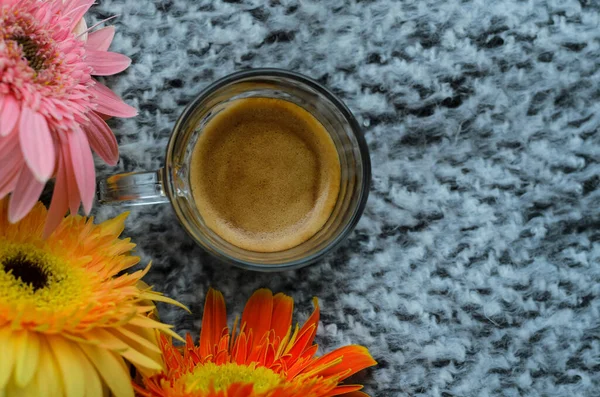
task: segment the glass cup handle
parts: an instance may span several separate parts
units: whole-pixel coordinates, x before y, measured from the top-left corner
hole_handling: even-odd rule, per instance
[[[100,204],[139,205],[143,205],[170,202],[164,191],[164,171],[162,167],[160,170],[145,172],[137,172],[125,173],[113,175],[99,181],[97,188],[97,197]]]

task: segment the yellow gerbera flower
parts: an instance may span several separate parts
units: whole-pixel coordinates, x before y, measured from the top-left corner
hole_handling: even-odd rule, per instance
[[[293,298],[280,293],[275,295],[268,289],[258,290],[249,300],[242,314],[241,326],[238,330],[236,319],[231,335],[226,324],[226,311],[223,294],[210,288],[206,299],[199,345],[195,346],[189,333],[182,348],[175,347],[163,335],[160,342],[167,370],[163,373],[142,379],[143,386],[135,386],[139,394],[148,397],[320,397],[341,395],[357,397],[367,395],[358,391],[363,387],[359,385],[340,385],[342,381],[357,372],[376,363],[364,347],[355,345],[343,347],[320,357],[315,356],[318,346],[313,344],[319,319],[318,300],[314,299],[315,311],[301,328],[297,325],[292,333]]]
[[[0,396],[104,396],[110,389],[115,397],[130,397],[134,395],[126,360],[148,375],[162,368],[161,356],[157,338],[157,329],[176,337],[169,327],[149,317],[154,309],[153,301],[162,301],[180,305],[139,282],[151,267],[129,274],[118,274],[136,264],[140,258],[129,255],[133,245],[129,239],[118,239],[124,227],[125,214],[96,226],[91,218],[68,215],[48,239],[41,238],[48,210],[40,203],[18,224],[9,224],[7,217],[7,199],[0,202]]]

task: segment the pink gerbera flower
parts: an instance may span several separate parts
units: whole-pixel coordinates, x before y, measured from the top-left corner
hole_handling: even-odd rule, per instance
[[[0,0],[0,199],[11,193],[9,208],[9,219],[13,224],[23,218],[37,202],[46,182],[55,175],[56,182],[44,234],[49,234],[61,220],[69,208],[72,214],[77,212],[81,202],[87,215],[92,207],[95,190],[95,172],[91,149],[109,165],[115,165],[118,159],[118,149],[116,139],[104,120],[111,116],[134,117],[138,111],[125,103],[108,88],[91,77],[110,75],[123,71],[131,64],[128,57],[107,50],[114,36],[114,28],[108,27],[89,34],[84,42],[82,32],[74,32],[77,25],[95,0]]]

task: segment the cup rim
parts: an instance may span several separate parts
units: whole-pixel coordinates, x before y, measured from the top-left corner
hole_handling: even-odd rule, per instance
[[[182,227],[193,240],[206,251],[220,260],[242,269],[265,272],[270,272],[294,270],[314,263],[339,246],[355,228],[364,211],[368,198],[371,182],[371,164],[370,155],[367,143],[362,131],[355,117],[345,103],[327,88],[313,79],[297,72],[276,68],[257,68],[232,73],[217,80],[206,87],[187,105],[178,118],[172,130],[166,150],[164,165],[164,191]],[[348,122],[357,141],[362,162],[362,178],[363,182],[359,194],[358,204],[355,208],[351,218],[342,231],[327,245],[315,253],[296,260],[275,264],[265,264],[242,260],[222,252],[213,247],[207,248],[204,243],[198,240],[191,231],[187,219],[176,204],[176,195],[172,184],[171,169],[168,164],[172,164],[175,139],[182,127],[191,116],[200,103],[222,87],[239,80],[255,77],[281,77],[300,82],[314,89],[329,100],[342,114]]]

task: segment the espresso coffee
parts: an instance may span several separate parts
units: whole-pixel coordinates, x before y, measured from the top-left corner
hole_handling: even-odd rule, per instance
[[[232,101],[205,125],[193,151],[190,172],[190,182],[195,203],[207,226],[222,238],[237,247],[257,252],[275,252],[291,248],[305,242],[320,230],[331,215],[339,193],[341,175],[339,158],[334,142],[325,128],[317,119],[302,107],[285,100],[269,98],[246,98]]]

